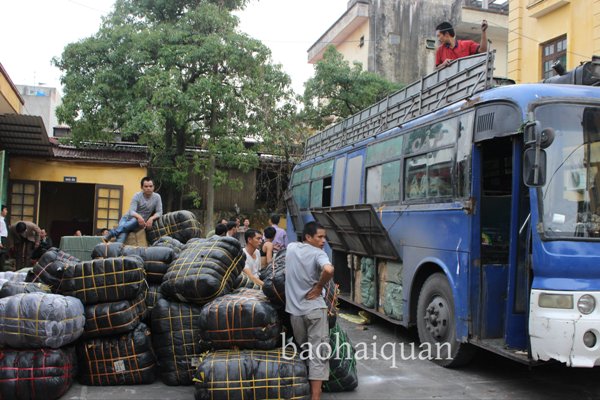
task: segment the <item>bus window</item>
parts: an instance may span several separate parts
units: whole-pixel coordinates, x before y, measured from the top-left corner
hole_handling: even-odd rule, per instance
[[[470,193],[470,159],[472,148],[473,122],[474,118],[474,114],[473,112],[465,114],[459,117],[459,130],[457,152],[456,162],[457,180],[457,196],[464,198],[469,197]]]
[[[362,154],[349,159],[346,177],[345,194],[345,205],[360,204],[361,190],[362,164],[363,158]]]
[[[311,183],[310,198],[310,207],[312,208],[317,207],[321,207],[322,206],[323,194],[323,180],[319,180]]]
[[[381,182],[382,166],[378,165],[367,169],[366,190],[366,202],[370,204],[376,204],[381,202]]]
[[[367,180],[366,185],[367,197],[367,203],[374,204],[385,202],[398,201],[400,198],[400,180],[401,160],[394,161],[373,167],[367,169]]]
[[[309,207],[309,183],[307,182],[294,187],[292,190],[293,196],[297,203],[299,209],[305,209]]]
[[[344,179],[346,158],[344,157],[339,157],[335,162],[335,169],[333,183],[333,206],[342,206],[343,183]]]
[[[400,157],[402,153],[403,136],[399,136],[391,139],[380,142],[370,146],[367,148],[366,163],[368,166],[375,164],[381,163],[385,161]]]
[[[452,196],[452,187],[451,172],[453,149],[445,149],[428,154],[428,182],[427,193],[428,197],[445,197]]]
[[[420,153],[448,146],[452,146],[456,142],[458,121],[456,117],[448,120],[436,123],[432,125],[420,128],[415,130],[409,134],[405,149],[405,154],[413,154]]]
[[[405,172],[406,176],[405,183],[405,199],[409,200],[416,199],[425,198],[427,191],[427,155],[410,158],[406,160],[406,165]]]

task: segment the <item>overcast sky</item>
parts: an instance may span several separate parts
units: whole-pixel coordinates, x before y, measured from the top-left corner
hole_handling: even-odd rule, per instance
[[[114,0],[18,0],[14,1],[3,1],[0,23],[0,61],[15,84],[43,84],[47,86],[60,87],[60,71],[51,65],[52,56],[60,56],[65,45],[94,34],[100,26],[101,18],[111,11]],[[292,77],[294,90],[298,93],[303,92],[303,83],[312,75],[313,67],[307,63],[307,49],[345,12],[348,0],[250,0],[249,6],[243,12],[239,13],[241,30],[260,40],[272,50],[274,61],[282,64],[285,71]]]

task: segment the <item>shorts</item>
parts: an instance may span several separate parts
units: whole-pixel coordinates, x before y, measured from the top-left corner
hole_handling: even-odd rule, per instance
[[[329,378],[329,358],[331,354],[331,347],[329,341],[329,328],[326,308],[312,310],[308,314],[301,316],[297,316],[291,315],[291,324],[295,340],[303,350],[307,348],[311,350],[308,359],[308,380],[314,380],[327,381]],[[302,354],[307,352],[300,352]]]

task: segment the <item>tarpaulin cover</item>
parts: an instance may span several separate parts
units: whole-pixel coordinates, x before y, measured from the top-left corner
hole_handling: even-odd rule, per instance
[[[0,300],[0,346],[7,346],[15,348],[34,348],[45,347],[58,348],[73,342],[82,335],[85,321],[83,305],[79,299],[54,294],[38,293],[29,293],[27,294],[19,294],[9,297]]]
[[[323,390],[327,392],[337,392],[354,390],[358,385],[358,380],[356,366],[355,350],[346,333],[336,324],[330,331],[330,343],[332,351],[332,355],[329,361],[329,380],[323,383]]]
[[[163,382],[169,385],[191,385],[194,373],[197,369],[202,351],[200,344],[200,316],[201,306],[190,303],[183,303],[161,299],[154,308],[152,314],[152,332],[153,346],[160,365],[160,374]]]
[[[142,259],[136,256],[100,259],[78,263],[72,268],[68,268],[64,271],[62,280],[59,290],[61,294],[77,297],[85,304],[91,304],[134,299],[146,287],[145,274]]]
[[[46,285],[41,283],[25,282],[18,282],[8,281],[1,285],[0,294],[0,298],[8,297],[16,294],[27,293],[51,293],[50,287]]]
[[[175,252],[177,257],[183,248],[184,244],[180,242],[180,241],[169,236],[164,236],[160,238],[155,242],[151,245],[154,247],[167,247],[172,248]]]
[[[189,239],[201,237],[201,226],[196,217],[192,212],[185,210],[181,210],[162,215],[161,217],[154,221],[151,229],[147,231],[148,242],[153,243],[163,236],[169,236],[176,239],[182,243],[186,243]]]
[[[52,291],[56,292],[60,284],[64,272],[67,268],[74,267],[80,260],[56,248],[51,248],[43,254],[34,266],[31,274],[29,274],[27,280],[31,282],[41,282],[51,287]]]
[[[310,390],[305,363],[290,350],[285,354],[281,348],[273,350],[221,350],[210,353],[202,360],[194,377],[195,387],[195,400],[203,400],[294,399],[310,399]]]
[[[99,386],[148,384],[155,381],[156,360],[152,350],[151,343],[150,331],[145,324],[141,323],[133,331],[120,335],[79,341],[76,346],[77,350],[79,369],[78,379],[82,384]]]
[[[136,327],[146,315],[147,309],[145,298],[146,292],[142,291],[135,300],[124,300],[113,302],[94,304],[85,306],[85,311],[86,321],[84,331],[84,337],[88,338],[93,337],[108,336],[130,331]]]
[[[58,399],[70,389],[77,371],[76,358],[74,348],[70,347],[58,349],[50,349],[46,348],[27,350],[18,350],[6,348],[0,350],[0,399],[23,400],[53,400]]]
[[[164,277],[161,287],[163,295],[181,301],[191,302],[202,305],[221,295],[226,294],[232,291],[235,280],[244,267],[245,257],[239,241],[234,238],[213,236],[212,238],[196,241],[186,246],[177,259],[173,261]]]
[[[275,348],[280,343],[281,323],[277,311],[261,291],[250,289],[240,289],[234,293],[222,296],[205,305],[202,309],[200,316],[201,337],[205,346],[214,349],[229,349],[233,348],[248,349],[258,349],[267,350]]]

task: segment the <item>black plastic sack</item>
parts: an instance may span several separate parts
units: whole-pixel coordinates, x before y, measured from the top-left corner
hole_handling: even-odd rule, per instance
[[[256,284],[254,281],[252,281],[246,273],[241,273],[235,280],[234,285],[234,289],[248,289],[261,290],[261,286]]]
[[[147,311],[145,296],[146,292],[142,291],[135,300],[123,300],[114,302],[94,304],[85,306],[85,312],[86,320],[84,330],[84,337],[89,338],[103,336],[109,336],[131,331],[137,326],[146,315]]]
[[[53,292],[56,293],[61,282],[65,270],[75,266],[75,264],[80,262],[80,260],[54,247],[44,253],[34,266],[32,272],[27,277],[27,281],[32,282],[40,282],[50,286]]]
[[[222,296],[205,305],[200,315],[200,329],[203,346],[214,349],[230,349],[234,348],[270,350],[278,346],[281,338],[281,323],[277,311],[261,291],[250,289],[240,289],[234,293]]]
[[[160,285],[154,285],[150,284],[147,291],[145,300],[148,314],[147,317],[151,317],[151,313],[153,309],[160,299],[164,298],[160,289]]]
[[[15,348],[36,348],[43,347],[58,348],[66,345],[76,340],[82,335],[85,321],[83,305],[79,299],[54,294],[38,293],[30,293],[28,294],[18,294],[0,300],[0,346],[7,346]]]
[[[59,349],[50,349],[46,348],[27,350],[18,350],[6,348],[0,350],[0,399],[25,400],[53,400],[58,399],[70,389],[77,370],[75,351],[72,346]]]
[[[149,384],[155,381],[156,360],[152,350],[150,332],[146,324],[140,323],[135,330],[121,335],[79,341],[76,346],[79,366],[78,380],[85,385],[107,386],[112,385],[124,385]]]
[[[195,375],[195,400],[204,400],[290,399],[310,399],[310,389],[305,362],[291,351],[285,352],[280,348],[275,350],[266,351],[262,350],[222,350],[210,353],[202,360]]]
[[[92,251],[91,257],[92,259],[103,258],[113,258],[118,257],[123,255],[122,250],[125,244],[118,242],[109,242],[107,243],[100,243],[95,246]]]
[[[263,283],[262,291],[273,304],[278,307],[283,309],[285,306],[285,257],[286,251],[283,250],[278,253],[271,263],[261,270],[259,276]]]
[[[171,262],[176,258],[176,254],[173,249],[166,247],[148,247],[124,246],[122,250],[122,256],[140,256],[144,262],[144,266],[146,273],[146,278],[148,282],[161,284],[163,279],[163,278],[168,269]]]
[[[176,300],[190,302],[203,305],[217,297],[228,293],[232,291],[236,279],[244,267],[245,257],[239,241],[234,238],[213,236],[212,238],[198,241],[186,246],[177,259],[173,261],[164,277],[161,287],[163,295]]]
[[[199,359],[203,352],[200,345],[200,318],[201,306],[188,303],[183,303],[161,299],[154,308],[152,314],[152,336],[153,346],[160,365],[160,374],[163,382],[169,385],[191,385],[194,373],[199,365]]]
[[[162,215],[159,219],[155,220],[151,229],[147,231],[148,242],[153,243],[163,236],[169,236],[185,244],[189,239],[201,237],[201,226],[196,217],[192,212],[185,210],[181,210]]]
[[[327,392],[332,392],[353,391],[358,385],[358,379],[356,365],[355,350],[346,333],[336,324],[330,331],[330,343],[332,351],[332,355],[329,361],[329,380],[323,383],[323,390]]]
[[[144,266],[141,258],[134,256],[126,257],[99,259],[78,263],[72,268],[67,268],[64,272],[61,284],[58,290],[61,294],[77,297],[85,304],[91,304],[134,299],[146,286]]]
[[[25,282],[19,282],[7,281],[1,286],[0,291],[0,298],[8,297],[16,294],[27,293],[51,293],[50,287],[46,285],[41,283]]]
[[[152,243],[152,247],[167,247],[172,248],[175,252],[175,253],[177,257],[183,248],[184,244],[180,242],[180,241],[169,236],[164,236],[160,238],[156,241],[157,242]]]

